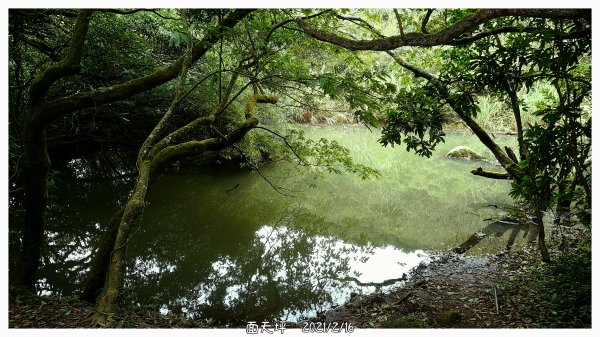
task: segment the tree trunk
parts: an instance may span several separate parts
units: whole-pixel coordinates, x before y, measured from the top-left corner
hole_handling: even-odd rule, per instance
[[[146,161],[139,164],[139,174],[135,188],[126,205],[119,225],[110,260],[110,263],[106,280],[105,290],[97,305],[96,312],[92,319],[94,325],[104,323],[106,316],[115,312],[117,307],[117,298],[123,283],[125,272],[125,258],[127,245],[131,230],[134,225],[143,211],[146,194],[148,190],[148,186],[150,173],[150,162]]]
[[[105,284],[106,278],[110,264],[111,256],[121,220],[125,209],[122,208],[112,217],[98,245],[98,248],[91,263],[90,270],[87,275],[83,291],[79,298],[81,299],[94,304]]]
[[[69,48],[66,55],[62,60],[51,65],[33,81],[29,89],[29,96],[28,113],[24,118],[23,143],[23,155],[20,176],[25,192],[25,227],[23,232],[22,247],[17,266],[11,272],[10,280],[12,289],[33,291],[36,279],[36,274],[41,255],[41,248],[44,240],[45,214],[48,198],[47,180],[50,166],[50,160],[47,153],[47,149],[45,129],[47,124],[42,117],[48,112],[45,97],[51,85],[60,79],[78,73],[83,48],[89,25],[89,20],[92,10],[82,9],[78,14],[74,27]]]
[[[540,253],[542,258],[542,261],[547,263],[551,262],[550,256],[547,248],[545,242],[545,232],[543,220],[543,215],[539,207],[535,204],[534,211],[536,216],[536,220],[538,232],[538,248],[540,249]]]
[[[45,129],[36,127],[35,123],[27,121],[24,129],[23,146],[23,155],[21,165],[21,176],[25,190],[25,225],[22,238],[22,245],[18,263],[10,275],[11,290],[24,291],[22,290],[34,291],[34,287],[41,254],[41,248],[44,240],[45,220],[45,214],[48,198],[47,181],[50,165],[50,161],[46,150]]]

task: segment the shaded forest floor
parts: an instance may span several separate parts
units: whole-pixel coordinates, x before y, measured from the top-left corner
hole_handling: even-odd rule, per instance
[[[548,242],[553,260],[550,264],[543,264],[536,247],[526,247],[523,251],[511,252],[483,258],[450,253],[440,255],[429,265],[414,270],[409,281],[401,288],[388,293],[378,293],[365,296],[356,295],[343,305],[321,315],[317,320],[345,322],[352,322],[355,327],[372,328],[559,328],[575,327],[580,328],[591,328],[591,251],[582,247],[583,233],[577,230],[566,228],[561,242]]]
[[[558,243],[549,242],[554,262],[543,266],[535,249],[506,253],[486,258],[472,257],[455,254],[441,254],[429,265],[416,269],[403,287],[388,293],[377,293],[369,295],[356,295],[343,305],[319,315],[313,320],[324,321],[351,322],[356,328],[500,328],[591,327],[591,253],[587,250],[581,251],[582,232],[570,229],[563,237],[561,251],[557,250]],[[55,297],[9,296],[9,328],[81,328],[90,327],[90,318],[93,312],[93,307],[72,297],[59,298]],[[157,311],[140,308],[120,311],[105,327],[124,328],[199,328],[220,327],[203,320],[190,320],[179,314],[162,315]],[[559,286],[566,282],[571,282],[570,286]]]

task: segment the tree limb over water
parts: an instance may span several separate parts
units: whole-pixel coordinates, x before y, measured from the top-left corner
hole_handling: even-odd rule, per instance
[[[504,27],[492,29],[472,36],[462,36],[495,18],[508,17],[551,18],[558,19],[584,19],[591,23],[591,9],[483,9],[435,33],[419,32],[402,33],[398,35],[368,40],[357,40],[346,38],[336,34],[323,31],[309,24],[303,20],[296,21],[306,34],[318,40],[334,44],[350,50],[388,51],[407,46],[428,47],[446,45],[456,45],[469,43],[484,37],[510,32],[523,32],[521,27]]]

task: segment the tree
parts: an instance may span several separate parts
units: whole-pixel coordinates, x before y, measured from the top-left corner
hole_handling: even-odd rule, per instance
[[[296,21],[309,36],[353,50],[373,50],[386,51],[398,64],[424,80],[420,89],[400,91],[396,97],[397,106],[389,111],[381,140],[383,145],[405,143],[408,149],[427,157],[444,136],[443,127],[447,117],[441,112],[446,103],[493,154],[507,173],[490,172],[478,169],[471,172],[476,175],[498,179],[514,179],[512,196],[521,196],[533,209],[539,236],[538,242],[543,261],[550,261],[544,241],[543,212],[560,200],[569,207],[573,191],[580,188],[586,196],[580,210],[589,210],[591,197],[590,175],[583,174],[589,171],[585,164],[591,144],[591,133],[587,127],[591,122],[580,107],[591,92],[590,74],[576,65],[582,59],[590,56],[590,10],[536,9],[490,9],[454,13],[450,24],[435,23],[437,31],[432,33],[427,27],[432,17],[433,10],[428,10],[421,23],[421,32],[404,33],[402,18],[395,9],[400,35],[387,37],[363,18],[339,18],[357,23],[375,38],[369,40],[349,38],[318,29],[304,21]],[[517,128],[520,159],[508,147],[505,152],[475,120],[478,110],[475,96],[483,92],[494,93],[506,100],[511,108]],[[451,48],[445,55],[451,62],[439,77],[406,61],[392,50],[406,46],[433,47],[431,46],[469,46],[469,48]],[[557,97],[536,112],[544,123],[523,128],[520,111],[525,108],[516,93],[523,88],[529,89],[536,81],[548,81],[553,83]],[[549,150],[550,143],[556,146],[562,150]]]
[[[263,94],[265,88],[281,88],[286,80],[305,84],[311,80],[288,76],[280,63],[277,68],[277,53],[289,46],[290,37],[282,37],[273,48],[268,44],[275,30],[292,21],[287,19],[276,25],[258,16],[252,23],[258,36],[253,37],[245,23],[241,31],[246,30],[249,39],[244,41],[231,32],[232,28],[251,12],[246,10],[226,11],[191,12],[195,22],[181,27],[170,25],[175,32],[171,38],[173,45],[187,45],[186,51],[174,61],[148,74],[124,82],[95,89],[89,92],[78,90],[63,97],[59,89],[57,98],[36,102],[36,114],[27,114],[24,119],[37,124],[44,131],[56,118],[90,106],[98,106],[131,97],[165,83],[174,78],[179,78],[171,104],[140,147],[136,162],[138,174],[135,186],[126,204],[113,217],[96,254],[86,285],[83,298],[94,301],[100,289],[105,286],[94,321],[102,324],[106,314],[115,312],[117,298],[123,283],[125,252],[131,229],[144,208],[145,196],[152,181],[163,168],[173,161],[211,151],[219,151],[231,145],[245,157],[244,151],[237,145],[251,129],[259,128],[270,132],[275,138],[283,141],[301,164],[308,166],[323,166],[334,172],[349,171],[365,177],[376,174],[375,170],[353,163],[348,152],[336,143],[323,140],[316,142],[304,139],[301,134],[293,133],[285,137],[264,127],[258,127],[259,120],[254,112],[257,103],[277,103],[277,97]],[[86,64],[81,65],[84,52],[84,42],[91,41],[87,35],[94,10],[81,10],[76,16],[74,32],[68,55],[74,55],[51,66],[39,76],[30,89],[31,97],[39,97],[39,92],[48,93],[59,78],[80,73]],[[41,212],[26,222],[22,251],[33,253],[28,256],[22,254],[20,264],[31,263],[25,274],[19,274],[20,269],[14,270],[12,285],[32,289],[43,235],[43,211],[48,200],[36,199],[37,203],[27,202],[25,212],[30,215],[33,207]],[[198,111],[180,120],[185,105],[207,95]],[[217,71],[209,58],[202,67],[192,68],[198,59],[212,57],[211,47],[219,45]],[[46,183],[49,167],[45,168],[45,176],[36,177],[32,182],[22,182],[47,189]],[[47,149],[24,142],[25,156],[33,149],[43,154]],[[133,14],[139,11],[106,10],[117,15]],[[237,103],[241,98],[247,101],[244,111],[237,109]],[[33,160],[22,163],[23,170],[33,166]],[[35,130],[25,127],[24,135],[33,134]],[[28,201],[34,195],[28,188],[25,192]],[[245,158],[250,166],[258,170],[252,161]],[[45,140],[45,133],[38,134],[41,142]],[[314,163],[309,163],[311,157],[316,158]],[[27,231],[37,229],[35,235]],[[32,237],[36,242],[28,242]]]
[[[166,66],[141,77],[111,86],[72,94],[47,100],[47,96],[51,87],[59,80],[77,75],[81,68],[80,64],[91,18],[95,10],[84,9],[79,11],[74,25],[68,50],[63,58],[53,63],[43,72],[35,78],[29,88],[29,102],[24,120],[22,142],[23,151],[20,166],[20,176],[26,176],[27,180],[23,181],[25,199],[25,225],[23,235],[21,252],[17,266],[11,273],[11,286],[15,289],[33,289],[35,274],[39,264],[41,244],[44,236],[44,215],[48,197],[47,184],[50,162],[47,152],[46,127],[59,117],[69,114],[86,107],[101,105],[123,99],[148,90],[165,83],[176,77],[183,64],[183,56]],[[217,42],[227,29],[233,27],[253,10],[234,10],[225,17],[215,29],[207,33],[192,50],[191,61],[195,62],[202,56]]]

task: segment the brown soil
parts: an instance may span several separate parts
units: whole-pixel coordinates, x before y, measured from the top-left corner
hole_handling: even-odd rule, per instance
[[[495,328],[528,327],[532,320],[520,314],[516,308],[510,306],[502,291],[502,284],[514,278],[515,274],[521,272],[526,261],[524,253],[513,253],[486,258],[471,257],[454,254],[440,256],[427,267],[419,268],[413,273],[411,279],[401,288],[388,294],[379,293],[366,296],[356,295],[347,303],[324,314],[325,321],[352,322],[355,327],[369,327],[414,328],[418,327]],[[496,306],[496,296],[498,300],[498,313]]]
[[[534,270],[542,264],[539,253],[532,243],[520,251],[503,253],[498,255],[484,258],[467,256],[453,252],[439,255],[428,266],[421,266],[412,272],[409,280],[400,288],[387,293],[377,293],[365,296],[355,295],[345,304],[322,314],[316,319],[323,321],[350,322],[357,328],[541,328],[547,327],[549,312],[554,315],[544,304],[537,303],[536,297],[540,295],[532,292],[529,270]],[[557,233],[552,233],[547,243],[552,256],[556,257],[561,252],[574,252],[582,241],[582,232],[576,229],[564,227],[563,240],[557,240]]]
[[[80,301],[72,297],[56,297],[48,298],[33,296],[18,296],[9,299],[9,328],[92,328],[90,319],[94,311],[94,307],[86,302]],[[139,310],[122,311],[117,315],[108,319],[104,327],[109,328],[206,328],[210,325],[204,321],[186,319],[183,315],[172,314],[162,315],[156,310]]]

